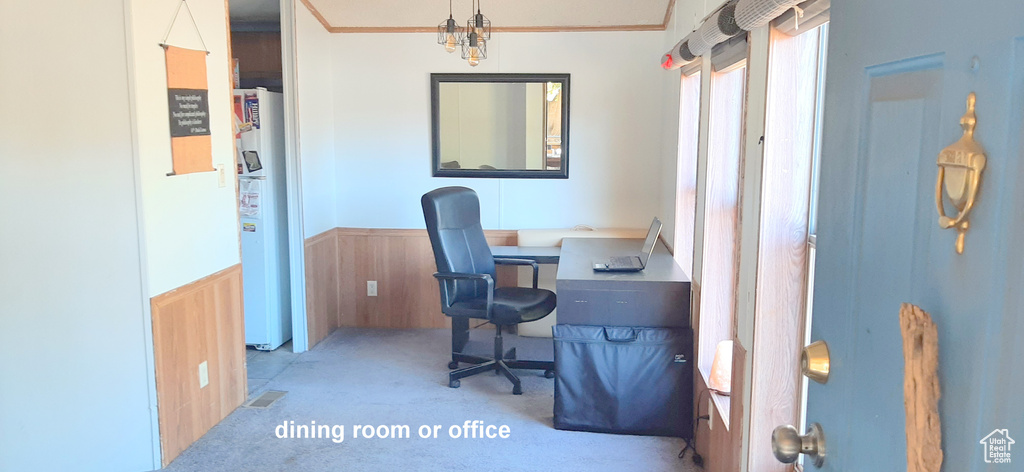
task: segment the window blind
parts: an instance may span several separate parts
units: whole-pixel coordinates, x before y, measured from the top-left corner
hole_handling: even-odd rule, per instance
[[[713,70],[720,72],[728,70],[737,64],[745,60],[748,55],[748,49],[747,34],[740,35],[742,36],[737,36],[717,45],[712,49],[710,58]]]
[[[796,7],[786,11],[772,22],[773,27],[786,34],[791,36],[795,36],[811,30],[829,21],[830,17],[830,0],[808,0],[797,5]]]
[[[828,21],[830,0],[778,0],[730,0],[705,18],[697,28],[680,41],[662,57],[662,67],[668,70],[674,70],[695,62],[699,57],[709,54],[717,45],[725,43],[739,36],[746,37],[745,32],[767,25],[774,20],[776,26],[788,34],[795,35]]]

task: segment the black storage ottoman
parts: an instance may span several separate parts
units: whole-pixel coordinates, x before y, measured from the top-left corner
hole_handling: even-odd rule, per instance
[[[692,330],[685,328],[653,328],[597,326],[559,324],[553,327],[555,372],[554,425],[556,429],[613,433],[692,438]]]

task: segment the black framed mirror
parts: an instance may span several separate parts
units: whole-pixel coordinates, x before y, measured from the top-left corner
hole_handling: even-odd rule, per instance
[[[431,74],[432,144],[432,176],[437,177],[526,178],[568,179],[569,123],[569,74]]]

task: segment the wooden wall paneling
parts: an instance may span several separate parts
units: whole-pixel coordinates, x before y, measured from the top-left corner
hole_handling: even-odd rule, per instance
[[[305,263],[308,342],[310,349],[326,337],[340,325],[340,291],[339,250],[337,237],[333,229],[312,237],[305,240]]]
[[[357,312],[356,299],[351,291],[357,277],[354,268],[356,255],[355,238],[345,234],[336,227],[333,231],[337,240],[338,250],[339,292],[339,326],[357,326]]]
[[[395,229],[337,228],[336,232],[339,258],[339,305],[340,311],[339,326],[386,328],[442,328],[450,326],[450,322],[440,311],[440,300],[437,282],[433,277],[436,267],[426,230]],[[516,230],[488,230],[486,234],[490,245],[516,245]],[[516,282],[515,267],[503,267],[498,270],[498,285],[511,284]],[[378,297],[370,297],[366,295],[366,281],[377,280]]]
[[[281,37],[280,32],[233,32],[231,36],[231,45],[234,57],[238,59],[240,76],[246,79],[282,79],[282,60]]]
[[[151,299],[159,424],[163,464],[167,465],[185,449],[242,403],[246,396],[245,349],[241,265],[239,264]],[[208,365],[209,385],[199,388],[198,365],[205,361]]]

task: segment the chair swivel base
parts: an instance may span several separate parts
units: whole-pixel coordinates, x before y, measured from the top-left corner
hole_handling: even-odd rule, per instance
[[[449,372],[449,388],[456,388],[460,387],[460,379],[484,372],[494,371],[495,375],[504,374],[513,385],[513,394],[518,395],[522,394],[521,380],[510,369],[521,369],[544,370],[544,376],[549,379],[554,377],[554,366],[552,361],[541,361],[517,360],[515,347],[505,352],[502,347],[501,326],[498,326],[494,342],[494,358],[483,357],[454,352],[452,354],[452,360],[448,365],[449,369],[457,369],[460,362],[470,363],[474,365]]]
[[[449,388],[460,388],[460,379],[488,371],[493,371],[497,374],[503,374],[513,385],[513,395],[522,395],[521,380],[510,369],[523,369],[544,370],[544,377],[549,378],[554,378],[553,362],[517,360],[495,360],[458,354],[459,357],[475,357],[475,359],[466,359],[462,362],[473,362],[478,359],[483,361],[469,367],[451,371],[449,375]],[[449,368],[457,367],[458,361],[453,361],[449,364]]]

